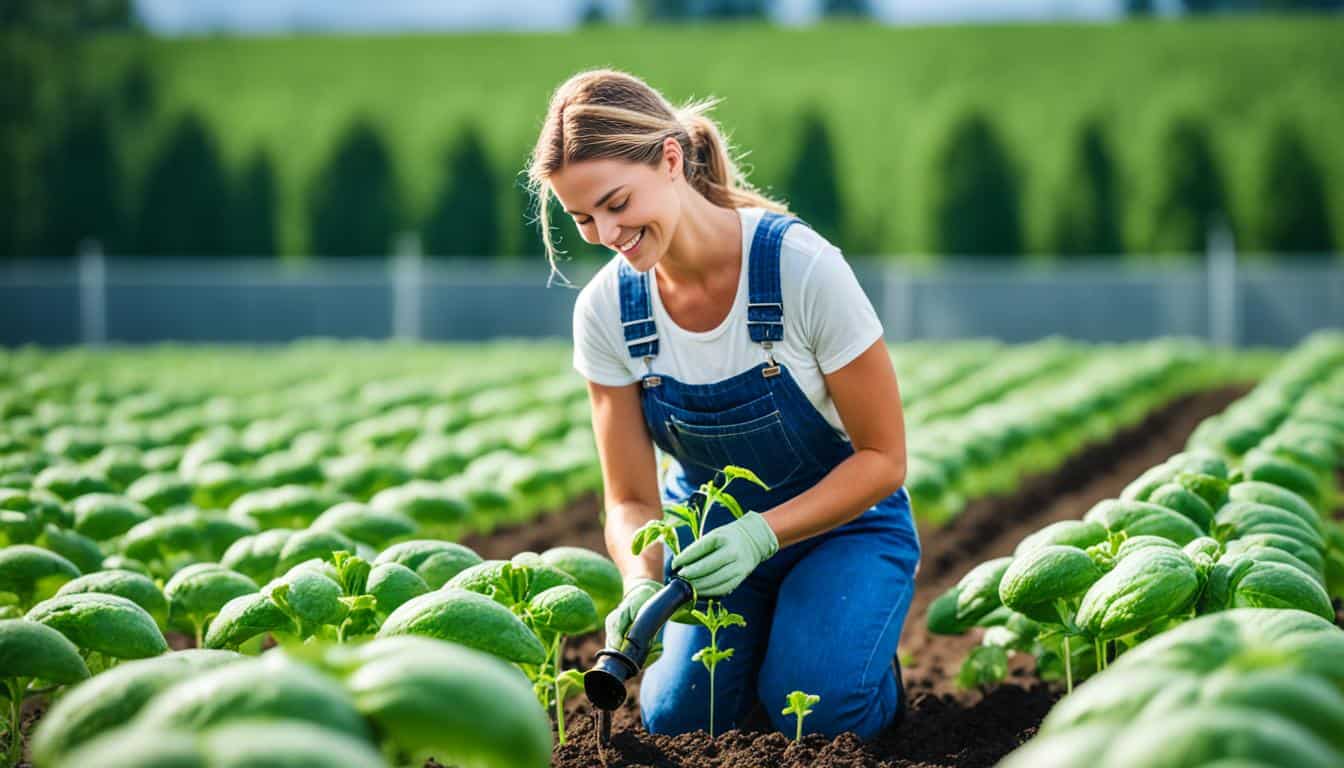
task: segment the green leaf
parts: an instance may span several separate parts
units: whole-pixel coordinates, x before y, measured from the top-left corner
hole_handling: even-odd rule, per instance
[[[732,657],[734,652],[734,648],[717,649],[710,647],[705,647],[696,652],[692,657],[692,661],[699,661],[710,669],[714,668],[720,662],[728,659]]]
[[[683,504],[675,504],[664,507],[665,521],[673,526],[684,525],[693,526],[696,518],[694,510]]]
[[[717,488],[711,487],[707,493],[709,503],[706,508],[707,512],[713,503],[718,503],[728,509],[735,519],[739,519],[743,516],[744,512],[741,506],[733,496]]]
[[[724,614],[720,621],[719,627],[722,628],[732,626],[738,626],[745,627],[746,623],[744,617],[738,614],[729,612]]]
[[[1007,674],[1008,657],[1005,649],[999,646],[987,646],[981,645],[972,650],[963,663],[956,677],[956,683],[960,688],[968,689],[996,684],[1003,681]]]
[[[768,491],[770,487],[766,484],[752,471],[742,467],[733,465],[729,465],[722,468],[722,473],[725,477],[724,488],[731,480],[738,479],[743,479],[753,483]]]
[[[561,673],[554,681],[562,701],[567,701],[584,691],[583,675],[578,669],[569,669]]]
[[[631,550],[633,555],[639,555],[654,542],[665,536],[666,523],[661,520],[652,520],[640,527],[633,537]]]
[[[782,711],[783,715],[794,714],[800,717],[804,717],[812,711],[811,707],[820,701],[820,696],[816,695],[808,694],[800,690],[795,690],[789,694],[787,698],[788,704]]]

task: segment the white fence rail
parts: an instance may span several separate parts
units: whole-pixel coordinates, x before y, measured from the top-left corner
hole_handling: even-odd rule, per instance
[[[422,257],[417,238],[407,236],[390,259],[282,261],[271,259],[142,259],[105,256],[96,243],[86,243],[76,260],[0,262],[0,345],[136,343],[165,341],[269,343],[309,337],[471,340],[505,337],[568,337],[575,291],[558,285],[548,288],[545,261],[447,261]],[[883,319],[888,340],[977,337],[1024,341],[1055,334],[1095,341],[1119,341],[1163,335],[1193,336],[1228,345],[1288,345],[1321,327],[1344,327],[1344,267],[1338,259],[1303,261],[1236,254],[1230,236],[1213,233],[1207,254],[1169,266],[1141,265],[1134,260],[1106,259],[1031,264],[953,260],[930,272],[897,267],[899,260],[857,260],[855,270]],[[565,274],[581,286],[598,265],[570,265]]]

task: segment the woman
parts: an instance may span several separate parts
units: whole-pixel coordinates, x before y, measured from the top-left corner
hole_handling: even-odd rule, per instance
[[[837,249],[741,178],[717,125],[704,114],[713,101],[675,108],[642,80],[618,71],[596,70],[575,75],[554,93],[528,172],[539,198],[544,242],[554,265],[546,196],[553,193],[587,240],[618,252],[579,294],[574,314],[574,366],[588,381],[595,433],[605,485],[605,540],[626,581],[625,599],[606,621],[609,645],[618,645],[637,611],[675,569],[702,597],[718,597],[747,624],[720,631],[718,642],[735,654],[716,669],[716,734],[737,725],[759,698],[777,728],[793,732],[781,709],[796,688],[822,697],[805,728],[829,735],[852,731],[867,739],[891,724],[902,711],[904,697],[892,659],[912,596],[919,549],[905,489],[904,428],[898,385],[875,312]],[[652,733],[675,734],[708,727],[708,673],[692,656],[709,642],[704,627],[673,623],[664,628],[664,656],[645,671],[639,698],[645,726]],[[660,543],[636,557],[630,550],[634,532],[730,463],[754,470],[769,486],[768,492],[740,481],[728,488],[749,512],[736,521],[720,507],[711,512],[704,537],[692,546],[684,527],[681,554],[673,558]],[[660,481],[655,446],[669,461]]]

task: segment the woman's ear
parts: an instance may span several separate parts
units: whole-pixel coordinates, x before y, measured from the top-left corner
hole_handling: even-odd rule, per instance
[[[683,175],[683,151],[680,143],[675,137],[669,136],[663,141],[663,167],[669,175],[669,180],[674,180],[678,177]]]

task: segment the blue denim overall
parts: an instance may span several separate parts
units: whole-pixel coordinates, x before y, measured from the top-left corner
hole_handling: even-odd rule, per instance
[[[803,724],[807,732],[835,735],[850,730],[867,739],[891,724],[904,709],[904,697],[893,659],[914,588],[914,575],[920,552],[906,490],[901,488],[850,522],[782,549],[762,564],[722,602],[746,619],[746,627],[720,630],[718,646],[734,648],[734,655],[716,668],[716,734],[736,726],[759,698],[777,729],[793,734],[793,717],[780,714],[789,692],[799,689],[822,697]],[[677,461],[661,482],[663,502],[684,502],[697,487],[728,463],[752,469],[771,488],[767,491],[741,480],[727,487],[745,509],[765,512],[812,487],[854,451],[851,442],[816,410],[785,367],[775,362],[770,349],[785,333],[778,258],[784,232],[799,220],[767,211],[755,231],[748,261],[748,333],[762,347],[763,363],[727,379],[709,384],[689,385],[652,371],[659,339],[651,308],[648,277],[620,262],[619,277],[622,323],[629,354],[647,364],[641,390],[644,417],[656,445]],[[708,643],[708,631],[697,625],[669,623],[663,632],[664,656],[645,671],[639,698],[645,726],[652,733],[673,734],[708,728],[708,672],[692,655]],[[705,531],[732,521],[728,511],[716,505],[709,515]],[[680,528],[682,549],[690,543],[689,530]],[[670,550],[664,560],[665,577],[670,575]]]

